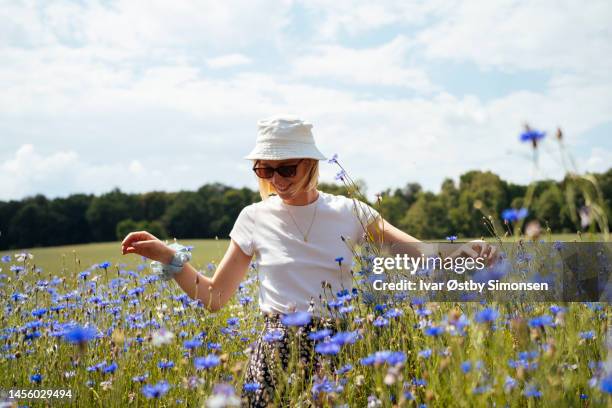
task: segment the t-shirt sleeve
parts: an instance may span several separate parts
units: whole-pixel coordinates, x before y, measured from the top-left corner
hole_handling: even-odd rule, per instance
[[[252,256],[254,252],[254,248],[253,239],[255,223],[254,224],[253,210],[254,206],[250,205],[241,210],[229,235],[231,239],[235,241],[236,243],[246,255]]]

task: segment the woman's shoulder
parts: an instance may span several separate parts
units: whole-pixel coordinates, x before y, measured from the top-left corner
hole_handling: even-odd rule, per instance
[[[353,207],[354,203],[353,199],[343,195],[339,195],[323,192],[319,192],[322,196],[324,202],[330,207],[334,209],[341,210],[345,210],[349,209]]]
[[[278,197],[274,195],[267,199],[254,202],[242,208],[242,212],[246,214],[251,215],[263,208],[272,207],[278,205]]]

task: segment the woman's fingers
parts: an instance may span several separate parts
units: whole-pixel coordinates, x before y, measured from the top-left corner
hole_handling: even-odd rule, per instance
[[[122,245],[122,252],[125,254],[136,253],[145,256],[151,246],[156,240],[147,240],[145,241],[136,241],[132,242],[128,245]]]
[[[137,232],[132,232],[127,235],[122,242],[122,246],[129,246],[132,242],[136,241],[151,240],[156,239],[154,236],[146,231],[135,231]]]

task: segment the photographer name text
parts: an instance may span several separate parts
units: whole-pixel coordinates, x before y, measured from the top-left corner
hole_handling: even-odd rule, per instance
[[[482,293],[484,290],[493,291],[549,291],[549,284],[544,282],[501,282],[498,280],[490,280],[486,282],[478,282],[471,280],[466,281],[450,280],[443,282],[430,282],[423,280],[411,281],[413,280],[404,279],[396,282],[386,282],[382,280],[373,280],[373,288],[377,290],[404,291],[453,291],[476,292]]]

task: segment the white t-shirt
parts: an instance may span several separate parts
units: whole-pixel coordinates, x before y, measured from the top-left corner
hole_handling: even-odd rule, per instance
[[[319,298],[323,294],[322,281],[328,282],[334,295],[343,288],[351,290],[353,281],[350,271],[353,256],[349,245],[354,245],[362,242],[364,237],[364,227],[380,216],[373,208],[363,202],[342,196],[320,192],[317,200],[307,205],[301,206],[286,205],[278,196],[272,196],[265,200],[247,206],[240,213],[231,232],[230,236],[246,255],[256,255],[258,260],[260,285],[259,298],[260,309],[265,312],[289,313],[295,311],[308,311],[311,299],[316,303],[314,313],[318,315],[325,313]],[[305,243],[303,236],[308,230],[312,219],[312,227]],[[328,288],[323,299],[330,298]],[[343,258],[340,267],[336,258]],[[343,243],[341,236],[349,240]],[[315,206],[317,211],[313,221]]]

